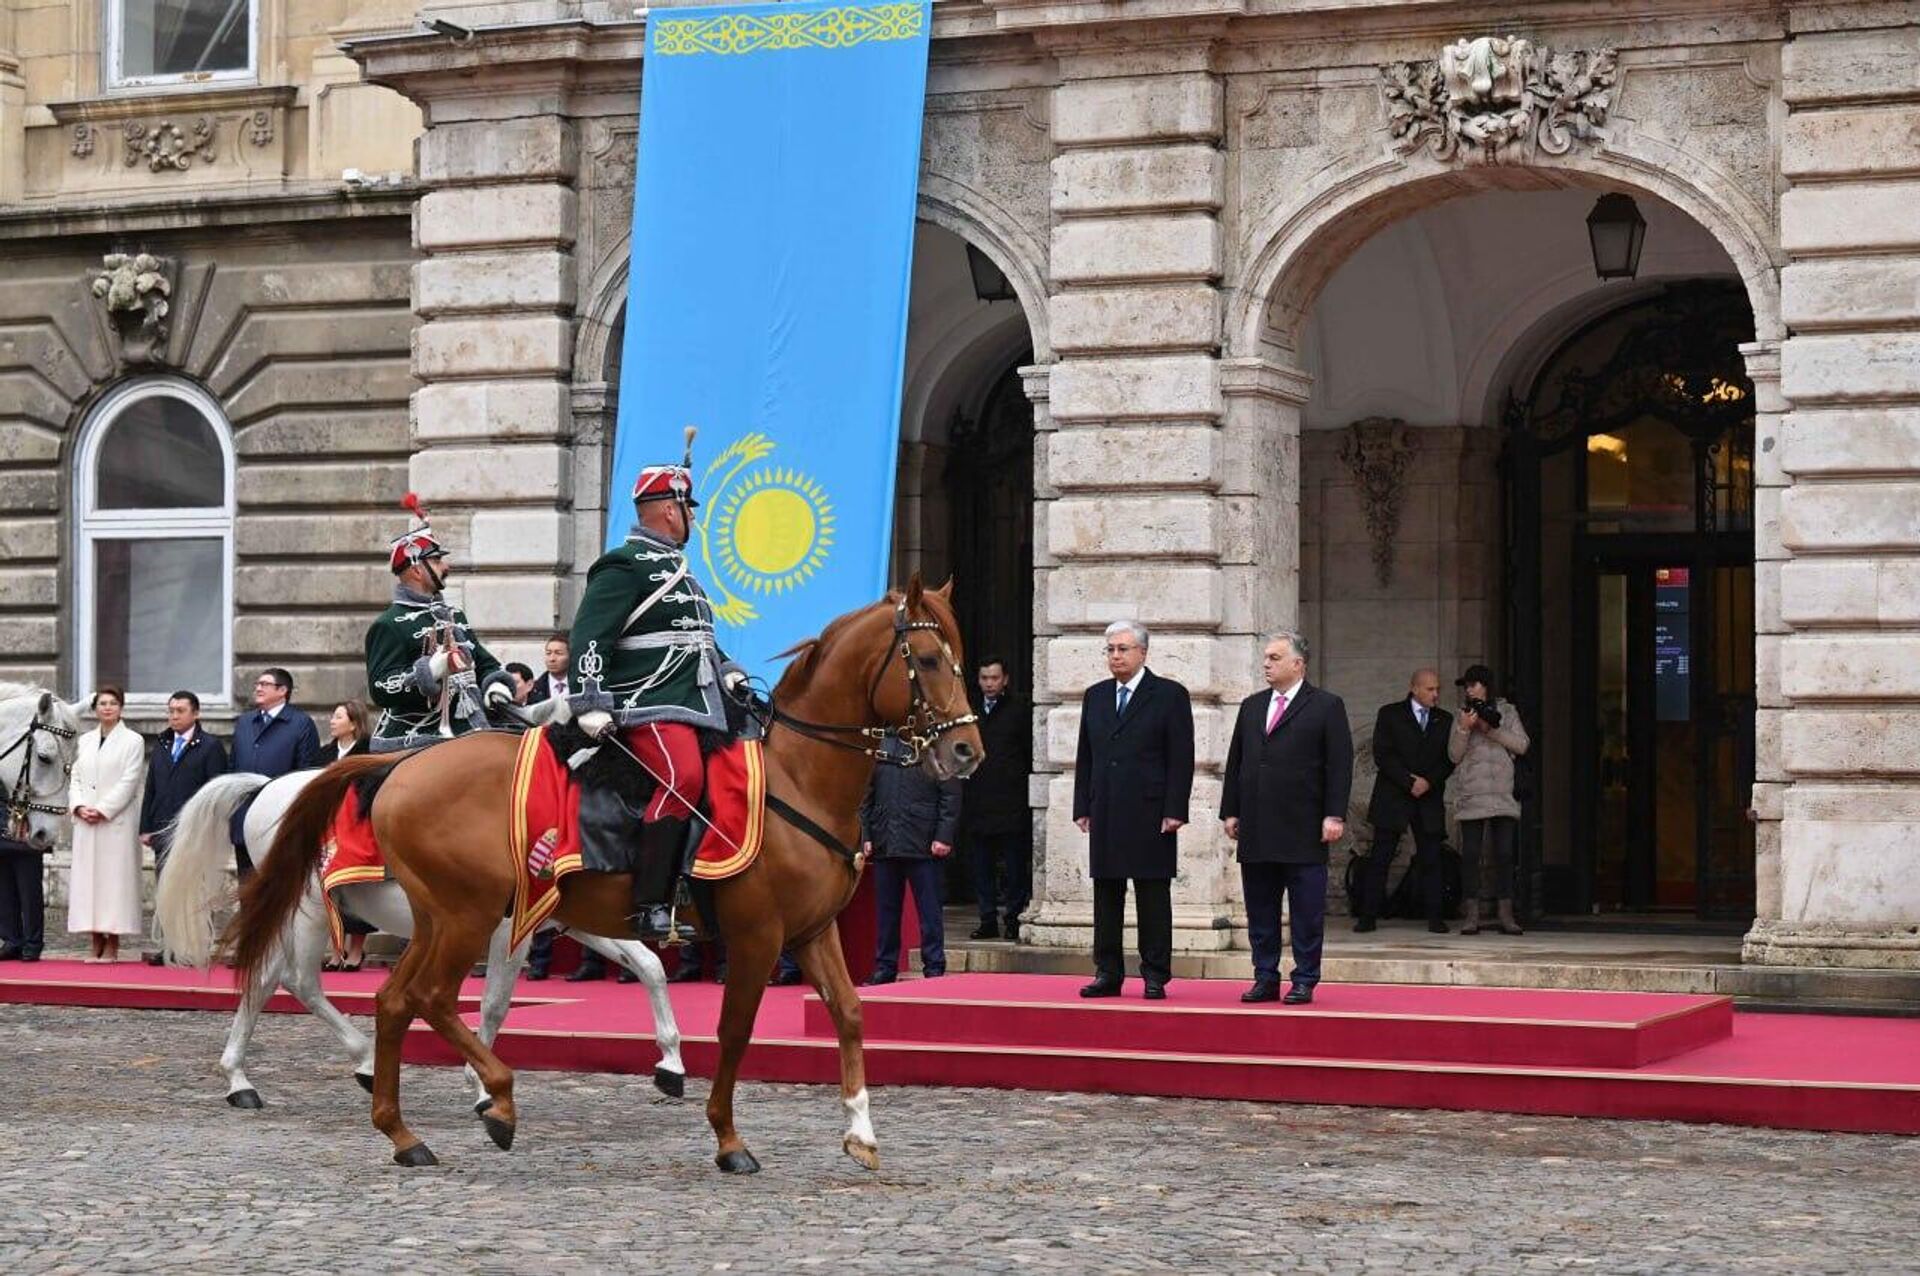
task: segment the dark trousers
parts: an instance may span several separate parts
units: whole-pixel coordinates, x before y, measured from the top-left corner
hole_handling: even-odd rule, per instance
[[[881,858],[873,860],[877,921],[876,974],[898,974],[901,925],[905,890],[911,887],[920,926],[922,967],[924,974],[944,974],[945,962],[942,904],[943,864],[932,858]]]
[[[1383,914],[1386,902],[1388,875],[1404,830],[1375,829],[1372,845],[1367,856],[1363,857],[1361,903],[1357,911],[1361,918],[1376,919]],[[1419,872],[1427,919],[1431,922],[1442,921],[1444,908],[1440,871],[1444,833],[1414,830],[1415,849],[1412,867]]]
[[[44,859],[40,854],[28,852],[0,852],[0,945],[27,954],[38,955],[44,947]]]
[[[531,942],[526,967],[537,974],[543,974],[549,971],[554,943],[559,931],[552,929],[544,929],[535,934]]]
[[[1292,983],[1310,989],[1320,980],[1328,874],[1325,864],[1244,863],[1240,865],[1248,922],[1248,933],[1256,981],[1278,983],[1280,977],[1283,895],[1290,923],[1294,961]]]
[[[1143,981],[1163,985],[1171,979],[1172,914],[1170,893],[1171,879],[1133,879],[1140,971]],[[1094,878],[1094,965],[1097,978],[1116,983],[1124,979],[1123,928],[1128,878]]]
[[[1460,821],[1463,895],[1465,900],[1492,899],[1511,900],[1514,895],[1513,877],[1515,847],[1518,821],[1510,816]],[[1481,874],[1483,846],[1491,864],[1491,873],[1483,879]]]
[[[1010,922],[1017,921],[1031,902],[1031,835],[1025,830],[1016,832],[971,834],[968,847],[980,918],[985,922],[995,922],[996,912]]]

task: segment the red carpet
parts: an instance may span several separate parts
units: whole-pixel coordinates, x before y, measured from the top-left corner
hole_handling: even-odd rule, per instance
[[[869,1078],[875,1084],[955,1085],[1721,1122],[1788,1128],[1920,1134],[1920,1021],[1734,1013],[1723,997],[1380,985],[1322,986],[1312,1007],[1240,1006],[1237,981],[1176,981],[1166,1003],[1143,1002],[1133,981],[1127,997],[1088,1003],[1077,997],[1078,978],[1016,975],[960,975],[864,990]],[[519,1068],[649,1072],[656,1060],[645,996],[635,986],[522,982],[500,1046],[503,1059]],[[236,1000],[225,974],[53,961],[0,967],[0,1002],[131,1008],[230,1010]],[[743,1071],[753,1079],[826,1083],[837,1080],[837,1056],[825,1009],[803,989],[768,989]],[[673,989],[690,1072],[712,1074],[720,988],[700,983]],[[366,1013],[385,972],[326,976],[329,995],[348,1013]],[[412,1062],[455,1063],[451,1049],[418,1024],[406,1047]],[[218,1050],[224,1023],[205,1034],[209,1067]],[[477,999],[481,983],[470,980],[464,998]],[[296,1009],[283,994],[272,1008]]]

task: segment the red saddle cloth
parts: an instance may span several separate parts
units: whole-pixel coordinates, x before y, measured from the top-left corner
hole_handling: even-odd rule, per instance
[[[558,886],[566,876],[583,868],[577,823],[579,792],[566,765],[545,742],[545,728],[524,734],[517,748],[511,784],[510,851],[516,870],[512,912],[512,943],[516,947],[551,915],[560,901]],[[708,759],[706,793],[712,819],[696,855],[693,875],[704,880],[719,880],[741,873],[756,860],[763,840],[766,790],[763,748],[761,741],[737,741]],[[344,934],[335,891],[344,886],[390,878],[369,818],[361,812],[358,797],[349,790],[334,818],[320,869],[335,946],[344,949]]]

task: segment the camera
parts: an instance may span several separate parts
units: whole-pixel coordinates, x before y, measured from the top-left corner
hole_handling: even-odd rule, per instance
[[[1498,728],[1501,724],[1501,715],[1492,702],[1474,697],[1466,697],[1463,709],[1476,715],[1491,728]]]

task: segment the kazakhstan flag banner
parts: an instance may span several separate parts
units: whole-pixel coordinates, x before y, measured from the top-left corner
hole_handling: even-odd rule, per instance
[[[680,460],[684,426],[699,427],[693,467],[699,509],[688,557],[716,607],[721,645],[738,660],[759,662],[820,630],[834,616],[877,600],[886,590],[931,7],[925,2],[869,5],[794,3],[652,10],[644,65],[633,245],[612,484],[616,512],[643,465]],[[619,515],[609,519],[608,545],[624,540],[629,523]]]

